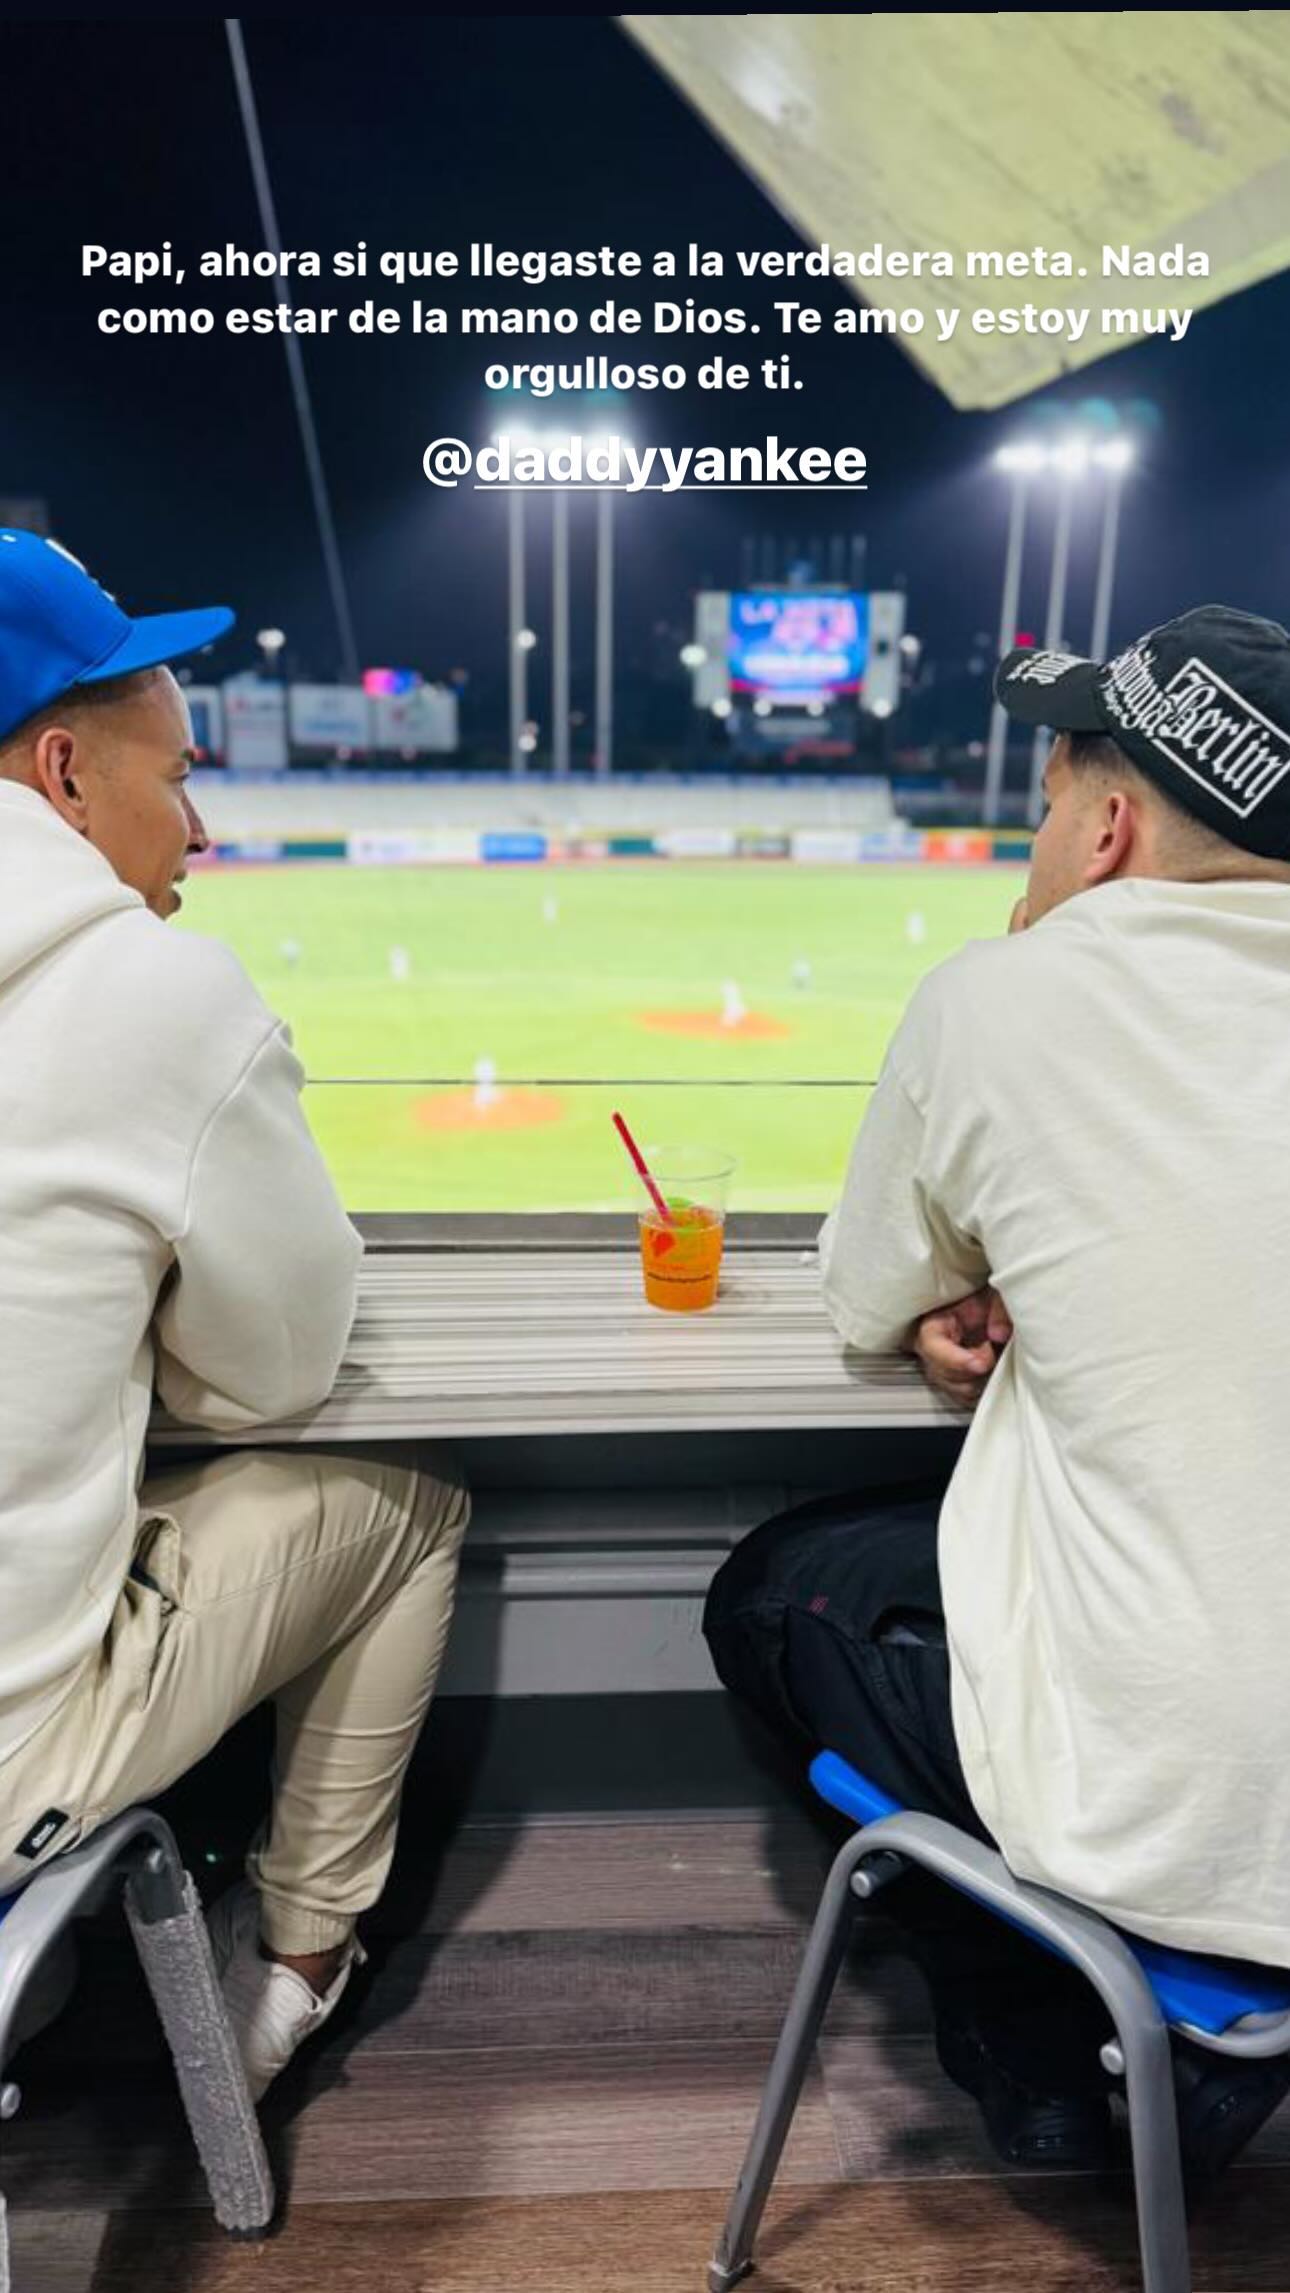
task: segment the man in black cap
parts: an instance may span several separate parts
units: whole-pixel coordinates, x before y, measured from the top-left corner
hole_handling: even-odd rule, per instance
[[[836,1750],[902,1803],[943,1815],[999,1845],[1014,1872],[1089,1904],[1122,1928],[1170,1945],[1290,1968],[1290,1673],[1284,1655],[1290,1552],[1278,1506],[1290,1474],[1286,1301],[1290,1293],[1290,636],[1274,622],[1206,606],[1156,628],[1107,664],[1019,649],[1002,662],[995,689],[1011,715],[1055,730],[1026,895],[1008,937],[969,946],[922,981],[893,1040],[821,1247],[827,1307],[844,1339],[862,1352],[914,1352],[936,1392],[973,1418],[950,1479],[826,1500],[764,1524],[730,1557],[711,1590],[705,1626],[721,1677],[799,1748]],[[1097,2052],[1111,2025],[1081,1977],[966,1903],[950,1935],[926,1925],[912,1938],[932,1990],[942,2066],[980,2100],[995,2148],[1011,2164],[1095,2165],[1109,2158],[1109,2095]],[[1233,2157],[1290,2086],[1282,2063],[1233,2063],[1175,2044],[1185,2166],[1193,2186]],[[908,1880],[890,1902],[919,1925],[928,1892]]]

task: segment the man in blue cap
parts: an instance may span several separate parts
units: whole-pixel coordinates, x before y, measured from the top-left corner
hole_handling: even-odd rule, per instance
[[[721,1676],[792,1741],[839,1751],[905,1804],[937,1812],[998,1843],[1013,1871],[1090,1905],[1127,1931],[1186,1949],[1290,1968],[1290,1677],[1284,1656],[1290,1551],[1279,1509],[1290,1471],[1286,1322],[1290,1253],[1286,1152],[1290,1107],[1290,635],[1275,622],[1210,605],[1163,623],[1106,663],[1020,648],[1002,662],[995,689],[1011,715],[1055,731],[1025,901],[1009,936],[973,943],[924,978],[894,1036],[821,1246],[826,1307],[845,1341],[863,1353],[914,1352],[938,1393],[974,1415],[951,1477],[824,1502],[758,1528],[715,1579],[705,1622]],[[942,2066],[980,2100],[992,2142],[1009,2165],[1096,2166],[1114,2155],[1099,2043],[1110,2031],[1093,1991],[1060,1962],[975,1910],[948,1935],[945,1891],[918,1949],[932,1988]],[[1232,2158],[1290,2087],[1287,2061],[1229,2063],[1177,2043],[1184,2162],[1193,2187]]]
[[[182,693],[167,664],[222,637],[234,620],[225,607],[131,619],[65,550],[27,533],[0,529],[0,1295],[0,1895],[122,1808],[157,1792],[199,1759],[243,1712],[271,1697],[277,1726],[272,1815],[250,1850],[246,1879],[214,1906],[211,1939],[254,2096],[333,2010],[361,1953],[354,1921],[381,1893],[393,1851],[403,1777],[433,1689],[448,1627],[469,1500],[449,1467],[440,1478],[342,1457],[238,1451],[140,1482],[153,1386],[176,1417],[213,1433],[238,1433],[312,1408],[332,1387],[352,1321],[361,1248],[302,1116],[302,1072],[288,1036],[230,953],[213,941],[161,931],[206,835],[187,789],[193,743]]]

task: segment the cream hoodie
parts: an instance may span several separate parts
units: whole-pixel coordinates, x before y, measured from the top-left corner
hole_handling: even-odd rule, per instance
[[[169,930],[37,793],[0,780],[0,1763],[64,1697],[101,1642],[132,1556],[138,1482],[154,1385],[175,1416],[212,1432],[236,1430],[308,1410],[330,1391],[352,1321],[361,1242],[342,1209],[299,1106],[303,1074],[286,1029],[265,1006],[233,955],[215,942]]]

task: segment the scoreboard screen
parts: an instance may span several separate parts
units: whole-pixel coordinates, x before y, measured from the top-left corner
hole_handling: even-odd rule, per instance
[[[869,625],[868,596],[858,593],[815,594],[800,592],[737,592],[730,597],[729,676],[731,691],[791,703],[808,703],[859,691],[867,665]]]

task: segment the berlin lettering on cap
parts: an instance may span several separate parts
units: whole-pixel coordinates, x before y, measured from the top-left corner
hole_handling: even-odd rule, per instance
[[[1290,634],[1277,623],[1220,605],[1194,608],[1147,633],[1104,665],[1072,655],[1018,648],[1004,657],[993,688],[1003,708],[1019,721],[1061,732],[1087,732],[1111,738],[1172,799],[1232,844],[1270,859],[1290,859]]]
[[[0,740],[42,709],[74,689],[170,662],[207,646],[233,626],[235,613],[223,606],[130,618],[75,557],[56,543],[24,530],[0,528]]]

